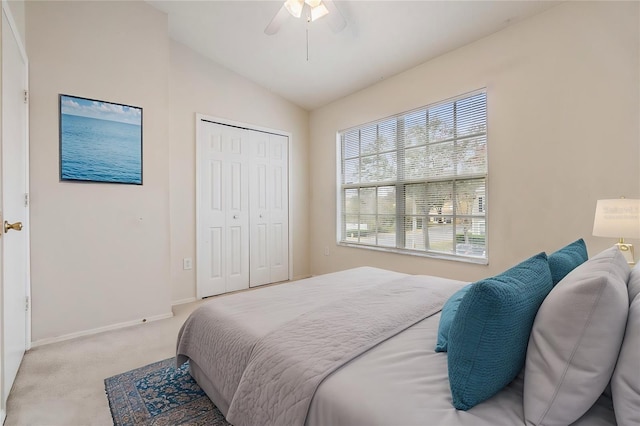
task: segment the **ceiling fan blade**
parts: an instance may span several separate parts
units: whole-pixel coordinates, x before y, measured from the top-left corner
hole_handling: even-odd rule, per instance
[[[337,33],[341,31],[346,27],[347,23],[345,19],[339,10],[336,6],[333,0],[323,0],[323,3],[329,12],[325,18],[329,26],[333,32]]]
[[[265,29],[264,32],[268,35],[272,35],[276,34],[279,30],[281,26],[288,18],[290,14],[284,5],[283,5]]]

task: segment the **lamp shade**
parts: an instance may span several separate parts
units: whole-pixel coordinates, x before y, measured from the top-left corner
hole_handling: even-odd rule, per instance
[[[593,235],[601,237],[626,238],[640,238],[640,200],[620,198],[621,199],[612,199],[598,200],[596,207],[593,230]]]

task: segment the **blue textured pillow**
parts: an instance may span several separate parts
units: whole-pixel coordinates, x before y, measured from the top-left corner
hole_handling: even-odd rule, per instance
[[[528,341],[537,311],[546,296],[553,287],[546,254],[541,253],[494,277],[484,279],[472,285],[460,304],[449,332],[448,353],[448,372],[454,407],[461,410],[467,410],[493,396],[513,380],[523,368],[525,361]]]
[[[566,276],[570,272],[578,266],[587,261],[588,257],[586,245],[583,239],[580,239],[549,255],[548,260],[554,286]]]
[[[471,286],[471,283],[459,290],[450,297],[444,305],[441,314],[438,330],[438,334],[435,352],[446,352],[447,350],[448,337],[451,326],[460,303]]]

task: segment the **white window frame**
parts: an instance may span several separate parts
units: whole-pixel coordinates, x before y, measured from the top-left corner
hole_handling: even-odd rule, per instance
[[[459,101],[482,93],[487,94],[486,87],[445,100],[367,123],[341,130],[336,133],[336,167],[337,196],[336,223],[336,243],[341,246],[426,257],[487,265],[489,257],[489,230],[488,183],[488,153],[484,161],[486,165],[484,173],[477,174],[443,178],[443,182],[452,182],[476,179],[484,179],[484,195],[479,198],[479,211],[484,214],[484,256],[459,254],[452,252],[439,251],[427,249],[413,249],[401,248],[405,240],[404,221],[406,217],[404,210],[404,199],[398,187],[404,188],[410,183],[427,183],[436,181],[439,179],[422,179],[410,182],[397,177],[394,181],[384,182],[344,184],[343,171],[343,154],[342,135],[350,131],[366,128],[395,118],[399,122],[401,118],[415,112]],[[356,188],[373,188],[395,186],[397,199],[395,212],[396,222],[396,247],[383,246],[359,242],[348,241],[343,238],[343,229],[347,225],[343,224],[345,196],[345,190]],[[485,97],[485,109],[487,116],[485,123],[485,148],[488,152],[488,141],[489,137],[488,124],[488,103]],[[450,216],[454,219],[468,217],[468,215],[457,215],[454,208]],[[451,139],[456,141],[467,139],[468,135],[460,137],[456,135]],[[452,244],[456,244],[456,231],[454,227]],[[398,169],[403,169],[404,165],[397,159]],[[397,136],[400,136],[401,126],[397,126]],[[406,148],[397,148],[398,152]],[[363,157],[360,152],[358,158]]]

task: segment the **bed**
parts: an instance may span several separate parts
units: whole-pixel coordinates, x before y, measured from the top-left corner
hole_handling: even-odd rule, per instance
[[[370,267],[361,267],[252,291],[224,296],[206,302],[189,317],[180,331],[177,343],[177,358],[179,366],[188,360],[191,374],[229,422],[237,426],[254,424],[349,425],[513,425],[526,424],[523,409],[524,370],[507,386],[488,400],[466,411],[453,408],[447,368],[447,354],[434,352],[442,307],[445,300],[469,283],[430,276],[416,276]],[[368,325],[359,330],[353,318],[370,316],[372,323],[386,315],[385,307],[372,299],[364,301],[361,308],[351,307],[368,294],[409,287],[415,290],[397,295],[399,303],[410,303],[417,298],[415,311],[423,312],[416,316],[407,308],[403,318],[391,327]],[[581,426],[616,425],[616,420],[610,392],[604,392],[585,414],[572,424]],[[373,334],[371,341],[352,344],[351,328],[358,334]],[[334,324],[317,316],[331,309],[338,311]],[[270,353],[263,342],[271,336],[275,336]],[[308,339],[317,339],[329,339],[315,347]],[[326,362],[316,354],[325,351],[324,357],[337,358]],[[318,322],[323,324],[316,332],[310,329]],[[286,341],[277,341],[283,334]]]

